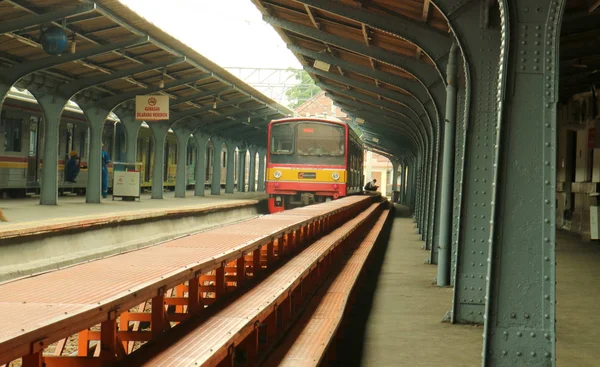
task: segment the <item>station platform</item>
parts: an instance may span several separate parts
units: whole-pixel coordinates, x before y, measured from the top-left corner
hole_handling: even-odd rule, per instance
[[[398,207],[387,245],[378,248],[368,272],[366,283],[373,286],[364,288],[356,297],[356,302],[349,315],[338,349],[344,350],[343,359],[338,361],[339,366],[411,366],[446,367],[481,366],[482,338],[483,326],[465,325],[453,325],[441,322],[442,317],[451,308],[452,288],[438,288],[433,281],[437,274],[435,266],[424,263],[427,256],[416,233],[413,220],[409,216],[406,208]],[[588,367],[597,366],[600,359],[600,350],[597,346],[597,337],[600,326],[600,315],[597,311],[600,303],[600,266],[600,245],[596,243],[583,243],[575,236],[562,232],[557,232],[557,366],[569,366]]]
[[[9,222],[0,222],[0,238],[3,255],[0,259],[0,282],[18,277],[98,258],[139,248],[215,226],[249,218],[266,212],[266,194],[262,192],[252,192],[216,195],[196,196],[190,190],[185,198],[175,198],[172,192],[165,193],[165,199],[152,200],[149,194],[143,194],[140,201],[123,201],[119,198],[113,201],[111,195],[99,204],[87,204],[82,196],[61,196],[57,206],[40,206],[38,198],[17,199],[0,201],[0,206]]]
[[[54,223],[60,224],[75,220],[90,219],[112,216],[126,217],[126,215],[137,214],[164,213],[169,210],[175,209],[185,211],[216,205],[235,204],[248,200],[257,200],[266,199],[267,195],[263,192],[237,192],[233,194],[226,194],[216,195],[194,196],[194,191],[186,191],[186,198],[175,198],[174,192],[164,192],[164,199],[156,200],[151,198],[151,193],[143,193],[140,201],[124,201],[118,198],[113,201],[111,194],[99,204],[86,204],[84,196],[63,196],[59,197],[58,205],[52,206],[39,205],[39,197],[32,197],[21,199],[14,199],[0,200],[0,206],[9,222],[0,222],[0,239],[8,230],[34,228]]]

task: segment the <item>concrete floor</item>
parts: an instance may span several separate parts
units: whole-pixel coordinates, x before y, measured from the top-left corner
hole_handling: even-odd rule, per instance
[[[202,197],[194,196],[193,191],[188,191],[185,198],[174,198],[174,192],[165,192],[162,200],[150,199],[150,193],[143,193],[140,201],[131,202],[118,199],[112,201],[111,195],[99,204],[85,204],[85,196],[61,196],[58,201],[58,205],[54,206],[39,205],[39,198],[14,199],[0,200],[0,206],[9,222],[0,222],[0,231],[11,228],[33,225],[35,221],[47,224],[48,220],[59,221],[63,220],[89,218],[100,216],[134,212],[174,209],[196,208],[225,202],[230,203],[241,200],[263,199],[268,196],[263,192],[224,194],[218,196],[208,193]]]
[[[597,240],[590,243],[581,242],[578,236],[563,232],[557,232],[557,366],[595,367],[600,366],[600,244]]]
[[[407,211],[400,208],[389,233],[389,241],[376,250],[373,261],[367,270],[366,278],[343,328],[337,349],[339,359],[335,365],[344,366],[412,366],[443,367],[481,366],[482,326],[454,325],[440,322],[441,318],[451,308],[452,288],[439,288],[432,283],[436,275],[436,267],[425,263],[427,252],[422,249],[423,243],[415,232],[414,221],[406,217]],[[600,332],[600,246],[598,242],[582,243],[578,237],[559,232],[557,238],[557,366],[595,367],[600,366],[600,350],[598,343]]]

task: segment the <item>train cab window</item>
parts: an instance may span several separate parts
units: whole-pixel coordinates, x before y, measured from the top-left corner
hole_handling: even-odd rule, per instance
[[[293,132],[292,125],[288,124],[276,124],[271,126],[271,154],[292,154],[294,149],[294,136]]]
[[[298,123],[297,128],[297,154],[311,156],[327,156],[338,157],[344,155],[344,129],[342,126],[326,124],[312,123]]]
[[[7,118],[3,116],[2,119],[2,123],[4,142],[4,152],[21,152],[22,136],[22,120],[14,118]]]

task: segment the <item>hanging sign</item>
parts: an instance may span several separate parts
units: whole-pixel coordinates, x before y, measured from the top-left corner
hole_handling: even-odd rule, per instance
[[[136,96],[136,120],[152,121],[165,120],[169,120],[169,97],[162,95],[147,95],[143,96]]]

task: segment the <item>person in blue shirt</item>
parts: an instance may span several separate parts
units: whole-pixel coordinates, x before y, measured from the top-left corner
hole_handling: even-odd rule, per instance
[[[73,150],[69,155],[70,157],[65,166],[65,182],[76,183],[75,179],[78,175],[80,171],[80,165],[79,158],[77,152]]]
[[[102,150],[102,194],[103,198],[107,198],[108,194],[108,170],[107,166],[111,161],[110,157],[106,151]],[[102,144],[103,149],[104,148],[104,144]]]

